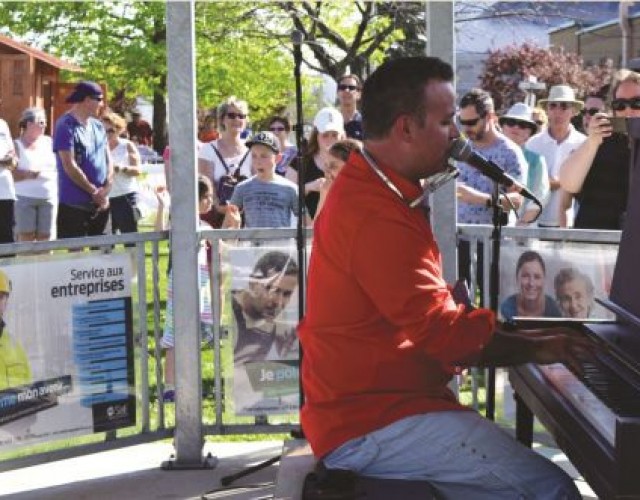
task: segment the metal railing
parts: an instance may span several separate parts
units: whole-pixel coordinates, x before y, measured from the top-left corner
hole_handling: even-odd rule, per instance
[[[128,244],[127,250],[131,251],[136,265],[138,326],[134,336],[136,356],[139,376],[136,387],[141,409],[137,432],[133,435],[118,437],[115,432],[107,433],[103,441],[44,452],[35,451],[30,456],[0,460],[0,470],[7,470],[74,456],[147,442],[171,436],[174,429],[167,426],[166,406],[162,403],[162,352],[160,346],[162,327],[161,299],[167,291],[159,289],[160,277],[160,245],[169,238],[169,232],[165,231],[49,241],[45,242],[0,245],[0,259],[16,259],[35,252],[55,252],[90,247],[103,252],[120,251],[113,248]],[[214,270],[212,287],[219,292],[213,296],[214,337],[213,354],[214,386],[214,423],[202,426],[205,435],[272,433],[288,432],[296,427],[296,423],[241,423],[225,422],[223,411],[227,394],[223,392],[221,310],[219,295],[223,285],[221,272],[221,249],[225,242],[244,241],[263,243],[274,240],[296,239],[296,229],[272,229],[246,230],[209,230],[200,232],[200,239],[208,241],[212,249],[212,266]],[[566,242],[618,244],[621,232],[563,229],[505,227],[502,235],[505,240],[549,240],[561,245]],[[483,273],[488,276],[490,260],[490,242],[492,227],[483,225],[458,225],[457,236],[471,241],[472,251],[483,242],[485,255]],[[155,359],[156,394],[150,394],[150,356]],[[475,372],[473,383],[473,405],[477,408],[478,374]],[[147,276],[153,287],[148,301]],[[489,297],[488,280],[484,280],[486,290],[484,296]],[[155,349],[149,349],[151,332]],[[151,426],[153,411],[156,425]],[[312,233],[309,229],[307,235],[310,241]],[[444,259],[456,257],[445,254]]]
[[[554,228],[522,227],[503,227],[502,232],[502,240],[501,245],[509,241],[525,244],[529,241],[548,241],[559,247],[566,243],[601,244],[620,244],[621,231],[588,230],[580,229]],[[479,304],[484,307],[489,307],[490,299],[490,282],[488,278],[490,272],[491,258],[491,238],[493,229],[492,225],[457,224],[457,240],[463,239],[470,242],[470,255],[475,256],[482,244],[483,254],[483,267],[479,275],[476,260],[472,257],[470,275],[471,283],[470,290],[478,290],[477,276],[482,276],[482,293],[480,297],[483,303]],[[478,411],[480,404],[479,390],[487,379],[480,369],[473,368],[470,370],[472,407]],[[451,257],[445,254],[444,258]]]

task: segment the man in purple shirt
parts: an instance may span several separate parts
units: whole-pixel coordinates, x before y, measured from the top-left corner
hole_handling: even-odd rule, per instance
[[[70,238],[104,234],[109,215],[109,205],[108,194],[111,188],[113,177],[113,167],[104,127],[98,118],[103,100],[103,91],[97,83],[89,81],[83,81],[78,83],[67,99],[73,105],[70,111],[61,116],[56,123],[52,150],[56,152],[59,184],[57,226],[58,238]]]

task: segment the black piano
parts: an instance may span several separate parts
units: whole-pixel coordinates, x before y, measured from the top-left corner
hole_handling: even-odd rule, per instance
[[[625,226],[622,235],[609,300],[598,301],[617,315],[615,321],[577,323],[573,321],[551,320],[553,324],[564,323],[575,328],[602,346],[595,360],[584,365],[582,373],[577,376],[562,364],[543,366],[529,364],[510,369],[509,378],[516,393],[516,437],[524,444],[531,446],[533,430],[533,414],[539,419],[592,488],[601,499],[640,499],[640,263],[640,157],[640,133],[629,132],[634,141],[636,160],[632,166],[632,180]],[[521,321],[522,327],[539,327],[551,321],[534,319]]]

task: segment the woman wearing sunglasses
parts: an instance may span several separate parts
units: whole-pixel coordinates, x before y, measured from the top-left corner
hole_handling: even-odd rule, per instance
[[[525,144],[530,137],[538,132],[538,127],[532,116],[532,109],[524,103],[516,103],[504,115],[499,118],[499,123],[505,136],[510,139],[521,147],[528,165],[528,170],[526,182],[526,186],[540,201],[543,207],[550,193],[548,172],[545,157],[526,148]],[[519,211],[519,218],[518,225],[525,225],[534,221],[538,214],[539,208],[529,200],[525,200]]]
[[[113,185],[109,194],[109,199],[111,211],[112,234],[138,232],[138,222],[140,218],[139,201],[139,187],[136,179],[141,173],[141,159],[136,145],[131,141],[120,136],[127,131],[127,124],[124,118],[114,112],[109,112],[101,117],[107,134],[107,139],[114,167],[114,178]]]
[[[614,132],[610,118],[607,113],[599,112],[593,115],[587,129],[588,139],[560,165],[559,176],[561,187],[569,194],[563,204],[567,205],[573,196],[580,203],[574,224],[575,228],[590,229],[621,230],[628,197],[629,183],[630,154],[629,141],[624,133]],[[640,74],[627,70],[621,70],[614,75],[611,106],[614,117],[623,118],[640,117]]]
[[[57,185],[58,179],[55,156],[52,149],[52,138],[44,134],[47,125],[45,111],[40,108],[31,107],[24,110],[19,122],[20,136],[15,142],[16,153],[18,157],[18,166],[13,172],[17,199],[15,207],[17,241],[45,241],[53,238],[57,208]]]
[[[276,172],[284,177],[287,167],[296,156],[297,154],[297,147],[289,141],[289,134],[291,130],[291,126],[288,118],[281,116],[273,116],[269,121],[268,128],[278,139],[281,157],[276,166]]]
[[[220,227],[227,209],[227,203],[230,199],[234,184],[251,176],[253,172],[250,152],[240,134],[247,128],[248,114],[248,103],[231,96],[218,107],[217,114],[220,135],[218,139],[202,145],[199,150],[199,157],[198,162],[199,174],[210,178],[215,190],[214,206],[203,219],[215,228]]]

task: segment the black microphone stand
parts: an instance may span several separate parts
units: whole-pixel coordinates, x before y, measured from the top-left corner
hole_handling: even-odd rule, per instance
[[[499,267],[501,236],[502,227],[506,224],[508,215],[500,204],[500,197],[499,184],[494,181],[494,187],[491,199],[493,210],[493,215],[492,219],[493,227],[491,238],[492,247],[491,251],[490,274],[489,279],[490,309],[497,314],[498,310],[499,292],[499,283],[500,271]],[[494,367],[487,368],[486,395],[486,417],[492,421],[495,417],[495,384],[496,372]]]
[[[296,138],[297,154],[295,159],[298,175],[298,214],[296,238],[298,261],[298,289],[299,321],[304,317],[305,305],[306,252],[306,233],[305,174],[304,155],[305,147],[301,76],[300,71],[302,60],[301,46],[303,42],[303,35],[299,30],[294,30],[291,35],[291,39],[293,46],[296,105],[297,120],[294,127]],[[220,478],[222,486],[228,486],[238,479],[263,469],[279,461],[283,455],[278,455],[254,466],[245,469],[237,473]],[[299,344],[299,407],[301,408],[304,402],[304,394],[301,374],[303,355],[302,348]],[[302,427],[291,432],[292,437],[299,439],[305,439]]]

